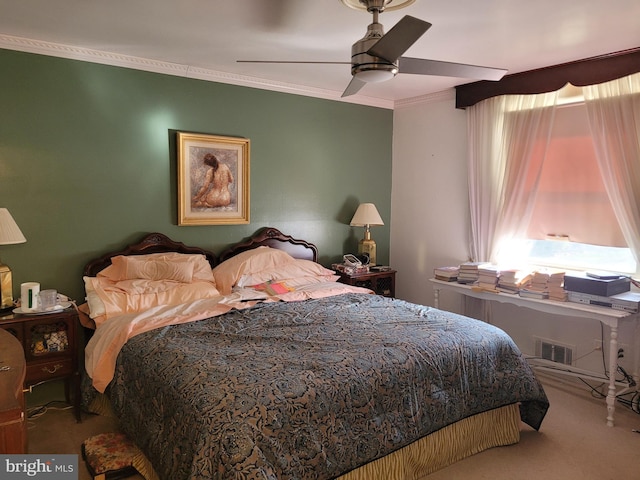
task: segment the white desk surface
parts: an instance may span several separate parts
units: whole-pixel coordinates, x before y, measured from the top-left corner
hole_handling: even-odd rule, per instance
[[[552,314],[594,319],[599,321],[609,326],[617,326],[620,319],[631,319],[639,314],[632,313],[601,306],[583,304],[572,302],[563,302],[546,299],[538,299],[525,297],[521,297],[517,294],[503,293],[496,293],[482,290],[478,291],[470,285],[462,284],[455,282],[447,282],[434,279],[429,279],[434,285],[434,289],[441,290],[449,290],[456,291],[465,295],[480,299],[512,304],[537,310]]]

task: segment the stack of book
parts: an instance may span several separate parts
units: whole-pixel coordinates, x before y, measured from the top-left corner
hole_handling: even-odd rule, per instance
[[[503,292],[517,294],[521,288],[526,288],[529,284],[532,278],[531,272],[518,269],[501,269],[498,284],[498,290]]]
[[[540,271],[534,271],[529,287],[531,290],[538,291],[548,291],[548,283],[550,275],[549,273]]]
[[[497,290],[498,280],[499,280],[500,272],[497,266],[488,264],[483,264],[478,267],[478,280],[477,285],[484,290]]]
[[[558,271],[549,274],[549,278],[547,284],[548,285],[549,299],[564,302],[568,300],[568,294],[564,287],[564,283],[565,271]]]
[[[549,274],[545,272],[535,271],[528,286],[525,288],[520,289],[519,294],[522,297],[542,299],[546,299],[549,298],[548,282],[549,278]]]
[[[459,266],[445,266],[443,267],[438,267],[434,269],[434,275],[437,280],[445,281],[450,282],[458,280]]]
[[[465,262],[459,265],[458,283],[465,284],[471,284],[477,282],[479,275],[478,271],[479,267],[486,264],[486,262]]]

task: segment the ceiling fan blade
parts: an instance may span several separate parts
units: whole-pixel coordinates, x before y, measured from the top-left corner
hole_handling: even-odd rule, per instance
[[[440,61],[406,57],[399,57],[399,73],[455,77],[497,81],[501,79],[508,71],[503,69]]]
[[[342,64],[346,64],[350,66],[351,62],[346,62],[316,61],[301,61],[279,60],[236,60],[237,63],[252,63],[275,64],[337,64],[335,65]]]
[[[349,84],[341,96],[342,98],[356,94],[356,93],[367,83],[361,80],[360,80],[355,76],[353,76]]]
[[[370,55],[378,57],[393,63],[407,50],[431,27],[430,23],[408,15],[404,17],[374,44],[367,52]]]

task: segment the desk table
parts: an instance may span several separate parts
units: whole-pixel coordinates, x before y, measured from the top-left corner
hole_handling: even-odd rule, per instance
[[[515,294],[491,292],[455,282],[447,282],[434,279],[429,279],[433,283],[434,293],[434,306],[439,309],[439,295],[441,290],[449,290],[467,296],[484,300],[511,304],[532,309],[554,315],[567,316],[596,320],[609,327],[609,358],[608,379],[596,377],[591,373],[567,366],[567,372],[575,376],[597,378],[601,380],[608,380],[608,392],[606,397],[607,411],[607,425],[613,427],[616,396],[629,391],[637,390],[639,381],[640,348],[638,344],[639,314],[614,309],[606,307],[568,302],[562,302],[544,299],[526,298]],[[624,384],[625,389],[617,393],[615,376],[618,368],[618,328],[621,321],[636,323],[633,345],[634,354],[633,375],[635,385]],[[556,373],[566,373],[561,371],[552,370]]]

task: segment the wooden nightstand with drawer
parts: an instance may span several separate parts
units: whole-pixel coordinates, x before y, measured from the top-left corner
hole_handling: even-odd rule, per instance
[[[17,313],[10,313],[0,316],[0,327],[15,336],[21,343],[24,351],[26,363],[26,374],[24,385],[26,389],[47,381],[65,379],[65,394],[67,402],[73,403],[74,411],[77,421],[81,421],[80,410],[80,385],[77,335],[78,315],[75,309],[71,308],[46,314]]]
[[[358,274],[349,275],[343,272],[338,272],[340,276],[339,282],[354,286],[364,287],[373,290],[376,294],[388,297],[395,297],[395,280],[396,270],[387,270],[385,271],[374,271]]]

